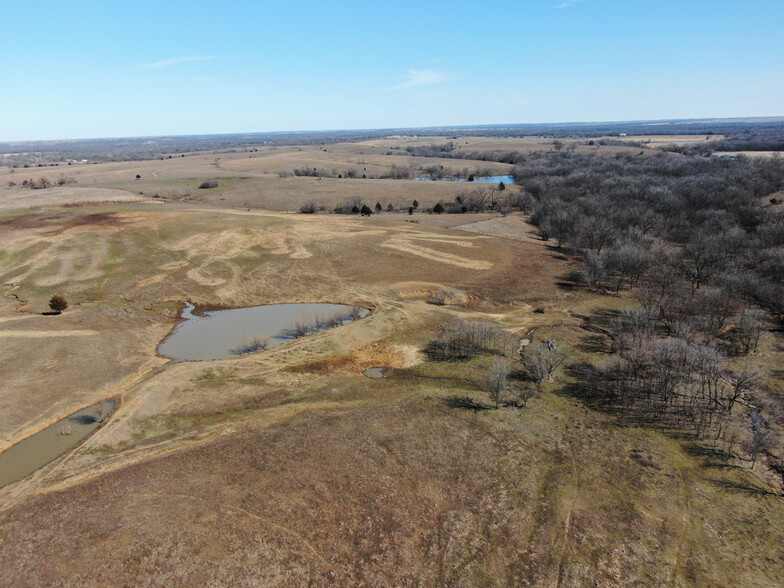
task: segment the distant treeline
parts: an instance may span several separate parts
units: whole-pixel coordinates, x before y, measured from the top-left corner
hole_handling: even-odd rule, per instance
[[[723,152],[728,151],[779,151],[784,152],[784,128],[778,125],[761,125],[733,129],[726,133],[724,139],[705,145],[684,145],[672,146],[668,150],[691,154],[702,152],[706,150]]]
[[[65,160],[99,162],[154,159],[192,152],[241,150],[269,146],[324,144],[361,141],[399,135],[411,136],[424,135],[450,138],[484,136],[507,137],[542,136],[554,138],[579,137],[597,137],[605,135],[633,134],[656,135],[687,134],[717,134],[735,137],[749,136],[784,137],[784,121],[756,122],[729,120],[652,121],[632,122],[498,125],[409,128],[365,130],[259,133],[67,140],[55,141],[28,141],[0,143],[0,162],[4,165],[31,165]]]

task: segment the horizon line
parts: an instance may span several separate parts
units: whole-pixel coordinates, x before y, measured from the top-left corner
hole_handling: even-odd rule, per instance
[[[95,141],[154,139],[176,139],[192,137],[224,137],[296,134],[380,132],[404,131],[451,130],[492,128],[494,129],[536,127],[641,124],[683,124],[713,122],[740,123],[754,124],[784,122],[784,115],[755,115],[753,116],[651,119],[605,120],[526,123],[497,123],[418,126],[338,128],[273,131],[244,131],[236,132],[144,135],[135,135],[49,139],[32,139],[0,140],[0,145],[32,143],[51,143]]]

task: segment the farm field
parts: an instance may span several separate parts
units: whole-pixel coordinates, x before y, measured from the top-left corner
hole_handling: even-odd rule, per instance
[[[445,144],[445,137],[397,137],[355,142],[200,153],[155,160],[0,169],[0,451],[88,405],[115,398],[118,408],[93,435],[40,470],[0,489],[0,570],[8,585],[188,584],[247,585],[499,585],[685,585],[767,586],[784,584],[784,506],[780,483],[771,470],[739,458],[723,459],[706,442],[665,426],[653,428],[591,405],[574,392],[575,374],[567,368],[524,405],[490,410],[484,377],[494,358],[486,354],[461,362],[433,360],[424,351],[454,319],[487,321],[503,329],[510,341],[501,352],[514,361],[521,339],[556,340],[566,349],[570,364],[601,362],[613,349],[606,322],[635,301],[626,289],[615,292],[579,287],[570,276],[578,264],[533,225],[528,212],[512,210],[430,215],[425,210],[473,190],[499,190],[495,185],[413,180],[426,166],[441,165],[449,175],[507,175],[514,165],[497,161],[409,155],[405,148]],[[370,308],[370,316],[269,350],[222,360],[168,364],[155,350],[175,325],[187,300],[204,310],[292,302],[331,302]],[[706,139],[626,137],[651,146],[598,145],[569,139],[556,146],[582,155],[682,157],[659,150],[658,143]],[[556,152],[552,138],[470,137],[453,141],[462,152]],[[764,332],[755,360],[770,373],[769,387],[780,390],[783,371],[780,332]],[[330,213],[335,206],[357,198],[384,211],[368,216]],[[47,314],[49,298],[59,292],[70,305],[61,315]],[[43,177],[60,186],[31,191],[20,184]],[[455,406],[456,396],[489,405],[477,411]],[[389,369],[384,379],[369,379],[361,372],[377,365]],[[296,176],[293,169],[325,170],[323,177]],[[297,213],[306,203],[326,209],[314,214]],[[394,177],[399,167],[410,171],[408,180]]]

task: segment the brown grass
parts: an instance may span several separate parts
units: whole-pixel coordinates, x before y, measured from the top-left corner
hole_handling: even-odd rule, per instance
[[[184,584],[279,585],[782,585],[784,508],[771,479],[737,461],[728,463],[691,440],[623,425],[566,395],[567,374],[522,410],[509,407],[476,413],[448,407],[443,400],[456,395],[487,403],[481,381],[492,356],[464,362],[424,362],[418,351],[455,317],[491,320],[519,338],[536,326],[535,338],[554,337],[578,360],[600,361],[591,322],[630,303],[627,298],[595,295],[562,281],[572,264],[518,215],[431,215],[384,215],[362,218],[247,210],[246,202],[286,210],[307,196],[327,202],[356,193],[384,204],[393,198],[426,202],[453,195],[458,185],[386,180],[324,180],[276,177],[275,165],[326,161],[382,168],[399,159],[384,154],[394,145],[443,143],[443,138],[393,138],[361,144],[306,148],[265,149],[253,154],[197,155],[163,161],[108,164],[68,168],[83,186],[172,196],[217,176],[220,187],[160,205],[134,204],[69,209],[27,210],[0,213],[0,423],[1,449],[78,408],[110,395],[122,398],[120,409],[86,443],[24,480],[0,490],[0,567],[6,585]],[[207,307],[228,307],[292,301],[346,302],[374,308],[370,317],[266,351],[223,361],[177,364],[157,373],[156,345],[170,329],[185,298]],[[468,138],[468,149],[550,149],[549,141]],[[758,361],[779,369],[778,335],[767,334]],[[53,291],[64,293],[72,306],[59,317],[41,315]],[[370,380],[360,373],[373,365],[393,368],[390,379]],[[443,287],[454,289],[456,299],[433,305]],[[0,180],[19,175],[0,169]],[[13,187],[4,196],[23,195]]]

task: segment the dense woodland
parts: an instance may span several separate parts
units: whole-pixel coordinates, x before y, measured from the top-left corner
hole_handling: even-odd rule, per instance
[[[531,218],[543,237],[581,261],[581,268],[569,276],[573,283],[610,295],[629,288],[639,305],[606,322],[603,332],[612,339],[611,357],[597,365],[575,366],[579,394],[600,405],[620,411],[637,421],[682,429],[702,438],[711,438],[716,448],[730,455],[740,449],[754,464],[759,454],[767,454],[770,465],[783,473],[779,431],[784,422],[784,400],[780,391],[766,387],[767,375],[754,369],[742,358],[756,352],[762,332],[773,331],[778,340],[784,321],[784,209],[775,193],[784,188],[784,161],[777,159],[726,158],[674,155],[608,157],[548,152],[529,156],[515,166],[514,176],[530,196]]]

